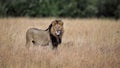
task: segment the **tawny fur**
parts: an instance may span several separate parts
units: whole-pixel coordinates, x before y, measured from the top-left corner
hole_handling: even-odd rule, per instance
[[[49,26],[46,30],[42,30],[37,28],[31,28],[27,30],[26,35],[26,47],[29,48],[31,44],[37,46],[37,45],[46,46],[52,46],[53,49],[58,47],[58,43],[59,45],[62,41],[62,36],[64,32],[63,26],[63,22],[60,20],[54,20]],[[60,35],[56,35],[56,31],[58,30],[61,31]]]

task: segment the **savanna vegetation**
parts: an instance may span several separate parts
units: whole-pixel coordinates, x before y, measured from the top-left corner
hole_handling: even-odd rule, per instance
[[[28,29],[33,27],[45,30],[54,19],[55,18],[4,18],[0,19],[0,68],[120,68],[120,24],[118,19],[118,21],[106,19],[62,19],[64,23],[64,29],[65,31],[63,36],[63,40],[62,44],[58,46],[58,51],[50,50],[49,48],[45,47],[37,47],[39,46],[31,47],[29,51],[25,46],[26,40],[25,36]]]

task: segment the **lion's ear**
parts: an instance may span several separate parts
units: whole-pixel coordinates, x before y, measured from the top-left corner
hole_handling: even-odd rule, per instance
[[[61,26],[62,25],[63,27],[64,24],[62,20],[59,20]]]
[[[65,24],[61,21],[59,21],[59,24],[62,26]]]
[[[56,21],[52,21],[51,25],[52,23],[52,26],[56,25]]]

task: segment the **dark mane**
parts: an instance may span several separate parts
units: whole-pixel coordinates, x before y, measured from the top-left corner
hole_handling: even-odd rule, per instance
[[[53,48],[54,49],[58,47],[58,44],[62,43],[61,42],[61,38],[54,36],[51,32],[52,23],[51,25],[50,23],[49,27],[44,31],[49,31],[50,38],[52,42]]]
[[[52,26],[52,24],[48,25],[50,26],[44,31],[48,31],[49,29],[49,33]]]

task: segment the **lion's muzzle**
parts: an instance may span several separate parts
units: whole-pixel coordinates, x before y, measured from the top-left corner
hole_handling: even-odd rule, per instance
[[[61,33],[60,29],[59,31],[58,29],[56,32],[56,36],[57,34],[59,36]]]

